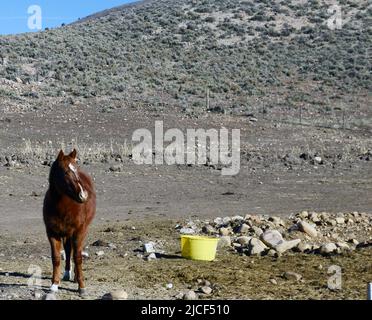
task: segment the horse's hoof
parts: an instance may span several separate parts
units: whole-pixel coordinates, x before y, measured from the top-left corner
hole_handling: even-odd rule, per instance
[[[71,271],[65,271],[62,279],[64,281],[72,281],[73,279],[71,273]]]
[[[53,293],[57,293],[58,291],[58,284],[53,284],[50,288],[50,292]]]
[[[80,297],[86,297],[87,296],[87,292],[86,288],[79,288],[78,292],[79,292]]]

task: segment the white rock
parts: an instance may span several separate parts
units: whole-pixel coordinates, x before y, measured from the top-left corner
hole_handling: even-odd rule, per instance
[[[167,285],[166,283],[166,288],[168,289],[172,289],[173,288],[173,284],[172,283],[168,283]]]
[[[327,255],[332,253],[336,251],[337,249],[337,248],[336,244],[332,243],[326,243],[328,244],[323,244],[320,248],[320,253],[323,255]]]
[[[244,220],[244,217],[237,215],[235,216],[234,216],[230,219],[233,221],[240,221]]]
[[[195,230],[191,228],[183,227],[185,228],[182,228],[178,231],[182,234],[189,235],[195,234]]]
[[[276,246],[275,245],[275,250],[279,253],[283,253],[298,246],[298,245],[301,241],[301,239],[294,239],[296,240],[285,241]]]
[[[284,273],[283,276],[284,279],[291,280],[299,281],[303,278],[302,277],[300,274],[290,271],[288,271]]]
[[[263,242],[256,238],[252,238],[249,243],[249,254],[252,255],[259,255],[263,253],[263,252],[267,250],[267,247]]]
[[[241,236],[237,238],[236,241],[243,246],[245,246],[249,244],[249,240],[250,241],[252,237],[245,236]]]
[[[311,251],[312,247],[310,244],[307,244],[302,242],[298,244],[297,248],[299,252],[301,252],[305,253]]]
[[[225,217],[221,220],[224,222],[222,223],[226,225],[229,224],[231,222],[231,218],[229,217]]]
[[[261,228],[254,226],[252,226],[252,229],[257,236],[259,237],[261,236],[263,232]]]
[[[308,212],[307,211],[303,211],[297,215],[301,218],[307,218],[308,216]]]
[[[212,234],[216,233],[216,231],[214,227],[208,224],[204,226],[202,230],[204,233],[208,234]]]
[[[153,252],[154,253],[150,253],[146,258],[147,261],[156,260],[157,258],[155,253]]]
[[[284,226],[284,221],[280,218],[275,216],[271,216],[269,219],[269,221],[273,223],[276,226]]]
[[[194,291],[190,290],[186,291],[183,295],[183,300],[196,300],[198,299],[197,295]]]
[[[268,246],[274,248],[280,244],[284,242],[284,240],[280,232],[276,230],[266,230],[260,237],[260,239]]]
[[[201,292],[208,295],[212,293],[212,288],[208,286],[204,286],[200,288]]]
[[[97,254],[96,255],[99,257],[104,255],[105,254],[104,251],[99,251],[95,253]]]
[[[219,232],[221,236],[228,236],[230,233],[230,229],[223,227],[219,229]]]
[[[45,295],[44,295],[42,299],[43,300],[57,300],[55,294],[53,293],[49,293]]]
[[[336,217],[336,219],[335,219],[337,224],[344,224],[345,223],[345,219],[342,217]]]
[[[244,223],[239,227],[238,232],[239,233],[246,233],[250,230],[250,226],[247,224]]]
[[[147,242],[149,243],[145,243],[143,246],[143,249],[145,253],[155,253],[154,242]]]
[[[84,258],[89,258],[89,253],[84,251],[83,250],[82,255]]]
[[[313,237],[317,237],[318,234],[317,231],[314,226],[313,226],[305,221],[300,221],[298,224],[298,228],[303,232],[304,232],[310,236]]]
[[[315,163],[320,164],[322,163],[322,158],[318,156],[314,157],[314,159]]]
[[[101,298],[104,300],[126,300],[128,299],[128,295],[126,291],[122,290],[115,290],[106,294]]]
[[[224,236],[220,237],[220,239],[218,243],[218,245],[220,248],[227,247],[231,246],[231,240],[230,236]]]
[[[350,250],[350,246],[347,243],[343,242],[338,242],[336,243],[337,247],[341,249],[341,251],[348,251]]]
[[[278,284],[276,280],[277,279],[272,279],[274,278],[270,279],[270,282],[275,285],[277,285]]]

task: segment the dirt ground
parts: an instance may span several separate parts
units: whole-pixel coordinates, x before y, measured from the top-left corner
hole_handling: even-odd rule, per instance
[[[87,250],[90,256],[85,262],[86,275],[90,298],[95,299],[115,288],[127,290],[130,299],[172,299],[187,288],[198,289],[198,279],[211,281],[213,291],[211,295],[200,294],[200,299],[365,299],[366,283],[372,280],[372,259],[370,247],[347,254],[328,258],[315,255],[289,254],[280,258],[240,256],[226,249],[218,251],[217,261],[206,263],[181,259],[179,251],[179,234],[174,228],[177,223],[188,219],[251,214],[287,215],[304,210],[335,212],[348,212],[355,211],[371,213],[372,203],[372,168],[367,151],[372,149],[370,133],[360,130],[338,130],[277,123],[261,119],[253,123],[245,117],[212,115],[190,118],[176,111],[172,114],[125,107],[113,106],[110,112],[98,112],[100,101],[83,106],[79,104],[63,108],[59,105],[52,105],[33,112],[1,114],[0,138],[2,154],[25,157],[29,160],[16,166],[8,166],[3,162],[0,168],[0,299],[35,299],[33,292],[27,286],[29,265],[33,264],[41,267],[43,275],[43,289],[48,288],[51,271],[50,255],[41,215],[43,196],[47,188],[49,166],[45,165],[41,154],[29,156],[22,147],[27,140],[36,149],[50,142],[54,149],[64,140],[67,150],[75,144],[96,148],[98,143],[107,144],[113,139],[117,142],[130,141],[134,129],[147,128],[153,131],[155,119],[164,121],[164,127],[191,128],[241,128],[241,169],[237,176],[222,176],[217,168],[202,166],[137,166],[127,157],[118,162],[114,160],[89,159],[81,166],[94,177],[98,196],[98,211],[86,244],[91,244],[98,239],[113,243],[118,249],[101,248],[106,253],[100,258],[95,253],[100,249],[90,246]],[[165,254],[152,262],[137,256],[143,242],[158,240],[163,243]],[[327,288],[328,268],[332,265],[342,266],[342,291],[332,291]],[[63,283],[58,298],[78,299],[75,283]],[[303,152],[313,155],[322,155],[325,164],[320,165],[298,158]],[[285,280],[281,276],[284,271],[294,271],[304,276],[301,282]],[[120,165],[120,173],[110,170],[111,165]],[[173,283],[173,289],[165,289],[168,283]],[[114,232],[104,232],[109,226]],[[278,284],[273,284],[269,279],[275,279]]]
[[[366,299],[366,284],[371,280],[372,270],[372,261],[371,248],[362,249],[346,254],[330,257],[324,257],[317,255],[289,253],[279,258],[241,256],[228,249],[219,249],[216,260],[212,262],[191,261],[182,258],[180,252],[179,235],[175,228],[177,220],[147,218],[143,220],[132,220],[93,227],[87,241],[89,257],[84,260],[85,275],[89,292],[88,299],[99,299],[106,293],[114,289],[123,289],[127,291],[130,299],[176,299],[178,294],[189,288],[198,291],[200,279],[209,281],[213,290],[210,295],[199,293],[199,299]],[[44,235],[34,235],[16,239],[12,237],[2,235],[0,249],[1,254],[0,261],[0,296],[4,299],[36,299],[34,289],[28,286],[30,265],[40,266],[42,273],[42,287],[40,292],[46,292],[50,284],[51,268],[49,249]],[[155,260],[147,261],[141,256],[142,244],[150,240],[156,242],[164,252]],[[328,268],[333,265],[340,266],[342,271],[342,289],[334,291],[327,288],[327,282],[332,273],[328,274]],[[58,295],[58,299],[80,299],[76,291],[76,284],[63,281]],[[285,271],[294,271],[302,276],[301,281],[287,280],[282,277]],[[91,246],[97,239],[113,245],[117,248]],[[96,256],[97,251],[105,251],[103,256]],[[174,284],[172,289],[165,288],[168,283]]]

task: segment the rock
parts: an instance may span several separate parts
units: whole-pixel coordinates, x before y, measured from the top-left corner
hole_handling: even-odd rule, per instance
[[[212,226],[208,224],[209,225],[203,226],[202,231],[203,232],[210,235],[213,234],[217,233],[216,232],[215,228]]]
[[[273,279],[273,278],[269,280],[270,282],[271,283],[275,285],[277,285],[278,284],[276,280],[277,279]]]
[[[203,293],[208,295],[212,293],[212,288],[208,286],[204,286],[200,288],[200,291]]]
[[[329,225],[330,224],[332,226],[336,226],[337,224],[336,220],[334,219],[329,220],[327,221]]]
[[[215,225],[219,226],[222,225],[223,225],[223,219],[219,217],[215,218],[214,221]]]
[[[346,243],[341,241],[342,242],[338,242],[336,243],[337,247],[341,249],[341,251],[349,251],[353,249]]]
[[[260,237],[262,235],[263,231],[261,228],[254,226],[252,226],[252,229],[255,234],[256,234],[256,236]]]
[[[241,236],[237,238],[236,241],[243,246],[247,246],[252,237],[245,236]]]
[[[42,293],[39,291],[35,291],[34,293],[34,297],[37,299],[42,299]]]
[[[198,279],[197,281],[199,285],[204,286],[211,286],[211,285],[210,281],[206,280]]]
[[[334,253],[337,249],[337,248],[336,244],[332,243],[328,243],[323,245],[320,247],[320,253],[323,255],[328,255]]]
[[[357,239],[353,238],[351,239],[349,239],[348,242],[354,244],[352,245],[356,245],[356,247],[359,243],[359,241]]]
[[[268,246],[272,248],[274,248],[280,244],[284,242],[284,240],[280,232],[276,230],[266,230],[260,237],[260,239]]]
[[[104,255],[105,254],[104,251],[99,251],[95,253],[97,254],[96,255],[99,257]]]
[[[345,219],[342,217],[336,217],[336,219],[335,219],[337,224],[344,224],[345,223]]]
[[[238,233],[244,234],[242,233],[248,233],[249,229],[250,231],[250,226],[244,223],[238,228]]]
[[[262,221],[261,217],[257,215],[252,215],[250,218],[251,221],[255,223],[260,224]]]
[[[312,247],[310,244],[305,244],[307,243],[300,242],[297,247],[297,251],[304,253],[307,253],[311,251]]]
[[[173,284],[172,283],[168,283],[167,285],[166,283],[166,289],[168,289],[168,290],[173,288]]]
[[[157,258],[155,253],[150,253],[146,258],[147,261],[156,260]]]
[[[112,165],[109,169],[109,171],[114,172],[121,172],[122,168],[121,165]]]
[[[298,245],[301,241],[301,239],[294,239],[296,240],[285,241],[276,246],[275,245],[275,250],[279,253],[283,253],[298,246]]]
[[[154,242],[147,242],[149,243],[145,243],[143,246],[143,251],[146,253],[155,253]]]
[[[224,225],[228,225],[231,221],[231,218],[229,217],[224,217],[222,220],[222,221]]]
[[[102,300],[126,300],[128,299],[128,295],[126,291],[122,290],[115,290],[105,294],[102,298]]]
[[[317,237],[318,234],[316,228],[311,225],[305,221],[300,221],[298,224],[298,229],[303,232],[307,234],[312,237]]]
[[[231,245],[231,240],[230,236],[222,236],[219,241],[218,244],[219,247],[221,248],[226,247],[230,247]]]
[[[249,249],[248,251],[249,255],[260,255],[267,250],[267,247],[263,242],[256,238],[252,238],[249,242]]]
[[[299,216],[299,217],[304,219],[305,218],[309,217],[308,216],[308,212],[307,211],[303,211],[297,215]]]
[[[83,250],[82,255],[84,258],[89,258],[89,253],[84,251]]]
[[[283,220],[280,218],[275,216],[271,216],[269,219],[269,221],[273,223],[276,226],[283,226],[285,225]]]
[[[92,242],[92,246],[108,247],[108,242],[102,240],[98,240],[93,243]]]
[[[66,254],[64,250],[63,250],[60,252],[61,256],[61,260],[64,261],[66,260]]]
[[[294,272],[288,271],[283,273],[282,277],[287,280],[291,280],[300,281],[302,278],[303,277],[299,274]]]
[[[277,256],[277,252],[273,249],[270,249],[267,253],[268,256],[271,257],[276,257]]]
[[[190,290],[189,290],[184,293],[182,298],[184,299],[182,300],[196,300],[198,299],[197,295],[194,291]]]
[[[323,162],[322,158],[319,156],[315,156],[314,159],[314,163],[318,164],[322,164]]]
[[[195,234],[195,230],[191,228],[183,227],[185,228],[182,228],[178,231],[182,234],[189,235]]]
[[[237,215],[235,216],[234,216],[230,219],[233,221],[243,221],[244,219],[244,217]]]
[[[53,293],[49,293],[45,295],[44,295],[42,299],[43,300],[57,300],[55,294]]]
[[[219,232],[221,236],[228,236],[230,233],[230,229],[223,227],[219,229]]]
[[[346,221],[347,224],[354,224],[354,220],[353,220],[350,218],[349,217]]]
[[[108,246],[110,249],[115,250],[117,249],[117,246],[115,244],[111,243],[109,243]]]

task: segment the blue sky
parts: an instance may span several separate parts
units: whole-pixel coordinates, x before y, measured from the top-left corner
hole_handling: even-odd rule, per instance
[[[124,4],[132,2],[134,0],[0,0],[0,34],[12,34],[28,32],[34,32],[37,30],[30,30],[28,26],[29,19],[32,14],[28,14],[28,8],[33,5],[37,5],[41,7],[42,29],[60,26],[63,23],[70,23],[93,13]]]

